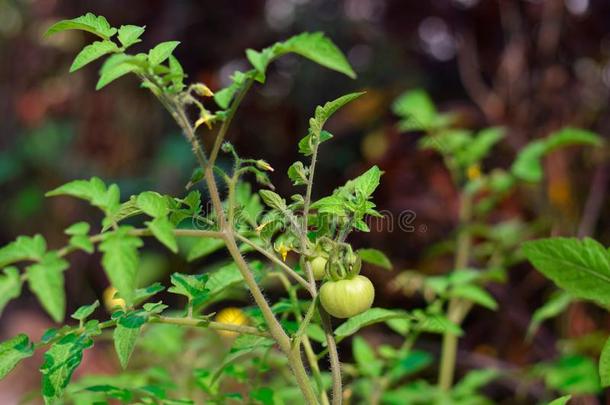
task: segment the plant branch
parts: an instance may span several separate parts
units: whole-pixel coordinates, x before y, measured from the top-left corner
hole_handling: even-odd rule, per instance
[[[261,247],[252,241],[238,233],[235,233],[236,238],[242,242],[250,246],[260,253],[262,254],[275,264],[277,265],[288,274],[309,292],[313,295],[311,288],[307,281],[303,278],[290,267],[287,265],[280,259],[272,253]]]
[[[460,229],[457,242],[457,249],[455,259],[454,270],[461,269],[467,266],[469,258],[471,245],[471,237],[468,227],[472,214],[472,197],[464,191],[460,196],[460,206],[459,223]],[[458,336],[450,332],[445,332],[443,336],[441,362],[439,370],[439,378],[438,382],[439,388],[446,391],[450,389],[453,383],[456,359],[458,340]],[[449,301],[447,313],[447,318],[458,325],[462,322],[465,316],[472,304],[468,301],[461,299],[453,298]]]

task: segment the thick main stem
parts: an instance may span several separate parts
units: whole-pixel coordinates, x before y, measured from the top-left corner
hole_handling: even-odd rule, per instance
[[[470,253],[471,243],[470,231],[468,227],[472,214],[472,203],[471,196],[463,191],[460,196],[460,202],[459,225],[461,228],[458,235],[457,248],[455,259],[454,270],[462,269],[467,266]],[[457,352],[458,340],[458,336],[450,332],[445,332],[443,336],[442,350],[438,385],[443,390],[449,390],[453,383]],[[449,302],[447,312],[447,318],[452,322],[458,325],[462,322],[471,305],[469,302],[461,299],[453,298]]]

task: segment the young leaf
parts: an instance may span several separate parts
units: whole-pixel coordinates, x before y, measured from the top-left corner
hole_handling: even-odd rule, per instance
[[[115,80],[129,73],[141,70],[143,61],[140,57],[123,54],[118,54],[110,56],[105,62],[100,70],[100,77],[96,85],[96,91],[101,89]]]
[[[4,309],[9,301],[20,296],[22,287],[22,282],[18,268],[12,267],[8,267],[3,270],[3,275],[0,276],[0,315]]]
[[[121,322],[120,319],[114,330],[113,335],[114,346],[122,368],[124,369],[127,367],[130,358],[132,354],[141,331],[141,324],[130,322]]]
[[[567,127],[553,133],[546,138],[533,141],[520,151],[511,168],[511,172],[517,177],[525,181],[536,182],[542,180],[543,171],[541,163],[542,157],[551,152],[559,148],[572,145],[581,145],[600,146],[603,142],[599,135],[585,130]]]
[[[490,127],[492,128],[487,128],[479,132],[466,146],[463,150],[456,154],[456,159],[463,168],[477,163],[486,157],[493,146],[505,136],[505,129],[500,127]]]
[[[399,125],[400,129],[405,131],[410,130],[427,130],[434,127],[437,119],[437,110],[430,96],[424,90],[416,89],[404,93],[394,101],[392,108],[395,114],[403,118]]]
[[[362,328],[369,325],[397,318],[408,318],[409,315],[406,312],[397,310],[390,310],[382,308],[372,308],[364,312],[349,319],[341,325],[335,330],[335,335],[338,337],[343,337],[352,335]]]
[[[287,173],[289,178],[293,183],[293,185],[302,185],[307,184],[308,180],[308,175],[309,169],[304,167],[303,162],[297,161],[290,166]]]
[[[314,117],[309,119],[309,131],[308,135],[301,139],[298,145],[300,153],[306,156],[310,156],[317,145],[327,140],[333,138],[331,134],[322,130],[326,122],[334,113],[347,104],[364,94],[364,92],[358,92],[345,95],[334,100],[328,102],[321,106],[316,107]]]
[[[537,182],[541,180],[543,176],[543,169],[541,163],[542,158],[546,152],[546,144],[542,141],[533,141],[520,150],[516,158],[511,167],[511,172],[519,179],[530,182]]]
[[[527,339],[530,339],[537,331],[542,323],[546,320],[557,316],[561,313],[573,302],[573,297],[565,291],[560,290],[555,294],[543,305],[534,312],[526,334]]]
[[[142,27],[134,25],[122,25],[118,31],[118,38],[125,49],[132,45],[136,43],[141,42],[140,37],[145,31],[145,27]]]
[[[599,373],[602,387],[606,387],[610,386],[610,337],[605,343],[602,350],[600,357],[599,364]]]
[[[20,236],[13,242],[0,249],[0,268],[4,267],[10,264],[25,260],[34,261],[40,260],[46,252],[46,242],[43,236],[39,235],[32,236],[34,237],[24,236]]]
[[[82,235],[75,235],[71,237],[69,241],[69,245],[82,250],[90,254],[94,253],[94,246],[89,237]]]
[[[353,193],[360,195],[365,198],[369,198],[380,184],[380,179],[383,172],[375,165],[358,177],[354,179],[347,182],[342,188],[345,192]]]
[[[278,210],[282,211],[286,210],[286,201],[280,196],[276,193],[270,190],[260,190],[259,193],[264,203],[270,207]]]
[[[367,249],[361,249],[357,250],[357,253],[363,261],[386,269],[391,271],[392,265],[388,257],[381,251],[376,249],[369,248]]]
[[[105,40],[107,40],[117,32],[116,28],[112,28],[104,16],[96,16],[91,13],[86,13],[88,14],[73,19],[60,21],[52,25],[43,36],[47,37],[56,33],[68,30],[80,30],[87,31],[96,35]]]
[[[482,288],[476,285],[472,284],[464,284],[462,285],[458,285],[452,288],[451,292],[451,296],[466,299],[484,307],[493,310],[497,309],[498,305],[495,299],[486,291]]]
[[[74,224],[67,228],[64,232],[65,234],[74,236],[78,235],[79,236],[86,235],[88,234],[90,229],[90,225],[86,222],[79,222]]]
[[[171,274],[171,281],[173,286],[168,289],[169,292],[182,295],[187,297],[190,304],[196,307],[206,299],[208,295],[208,291],[206,288],[206,283],[208,279],[208,274],[193,275],[189,275],[178,273]]]
[[[100,306],[100,304],[99,300],[96,300],[93,304],[81,306],[71,315],[72,318],[81,321],[85,321],[88,317],[92,315],[95,310]]]
[[[568,401],[570,401],[572,397],[571,395],[567,395],[560,397],[553,400],[546,405],[564,405],[568,404]]]
[[[151,221],[146,222],[146,224],[156,238],[174,253],[178,253],[178,247],[177,243],[176,238],[173,232],[175,228],[174,224],[166,217],[159,217]]]
[[[189,262],[203,258],[220,249],[225,245],[223,240],[214,238],[199,238],[195,244],[191,248],[188,254],[187,259]]]
[[[475,394],[480,389],[492,381],[496,379],[501,375],[500,371],[492,368],[488,369],[484,369],[469,371],[456,385],[454,389],[455,396],[460,396],[467,397]]]
[[[26,272],[30,290],[34,293],[43,307],[55,322],[61,322],[64,318],[66,300],[64,286],[64,278],[63,271],[69,267],[68,263],[62,259],[54,252],[48,252],[40,262],[27,267]]]
[[[150,191],[140,193],[137,198],[137,207],[145,213],[150,216],[154,218],[162,217],[166,217],[169,213],[169,205],[168,201],[165,197],[158,193]]]
[[[148,52],[148,61],[152,66],[156,66],[167,60],[174,50],[180,43],[179,41],[170,41],[166,42],[163,42],[157,45],[152,49]]]
[[[0,380],[4,378],[21,360],[29,357],[34,354],[34,346],[27,335],[23,334],[20,334],[4,342],[0,343]]]
[[[331,40],[326,37],[320,32],[313,33],[303,33],[293,37],[284,42],[278,43],[259,52],[249,49],[246,53],[248,59],[258,73],[257,81],[264,82],[266,70],[269,64],[275,59],[285,54],[291,53],[295,53],[323,66],[344,74],[351,78],[355,78],[356,75],[343,54],[335,45]]]
[[[111,53],[118,52],[118,48],[114,42],[105,40],[106,41],[97,41],[90,44],[83,48],[75,58],[70,68],[70,72],[73,72],[79,69],[101,57],[107,54]]]
[[[183,90],[185,86],[184,83],[184,79],[185,75],[182,66],[178,60],[172,55],[170,55],[169,60],[169,65],[171,78],[173,85],[173,91],[179,92]]]
[[[104,234],[104,238],[99,247],[100,251],[104,253],[102,260],[102,264],[112,284],[118,291],[121,297],[129,304],[133,302],[136,286],[136,279],[139,260],[138,253],[138,249],[143,244],[140,238],[129,234],[130,227],[120,227],[116,231]]]
[[[54,403],[61,398],[64,390],[70,381],[72,374],[80,364],[82,360],[83,351],[93,345],[93,341],[88,336],[71,333],[52,345],[50,349],[44,354],[44,362],[40,370],[42,374],[42,393],[46,404],[50,404]]]
[[[68,195],[88,201],[93,205],[103,210],[109,215],[117,211],[120,203],[120,191],[117,185],[113,184],[107,188],[103,181],[96,177],[94,177],[89,180],[76,180],[61,186],[44,194],[48,197],[53,196]]]
[[[383,366],[383,364],[377,357],[371,346],[360,336],[355,336],[352,342],[352,346],[353,354],[360,371],[364,376],[373,377],[378,377],[381,373]]]
[[[606,308],[610,303],[610,252],[593,239],[587,238],[580,240],[573,238],[549,238],[533,241],[524,242],[522,250],[528,260],[541,272],[547,277],[554,281],[557,285],[576,297],[595,301]]]

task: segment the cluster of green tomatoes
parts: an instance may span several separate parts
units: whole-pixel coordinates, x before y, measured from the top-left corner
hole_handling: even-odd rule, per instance
[[[372,305],[375,294],[374,286],[368,278],[359,274],[361,267],[361,258],[354,252],[349,244],[338,244],[329,253],[318,246],[315,254],[310,257],[310,263],[315,280],[323,282],[319,290],[320,303],[329,314],[337,318],[349,318],[368,310]]]

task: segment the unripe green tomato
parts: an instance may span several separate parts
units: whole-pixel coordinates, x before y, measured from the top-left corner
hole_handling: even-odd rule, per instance
[[[371,281],[362,275],[358,275],[350,279],[345,279],[337,281],[329,281],[323,284],[320,290],[320,300],[323,307],[329,314],[337,318],[349,318],[359,314],[369,309],[373,302],[375,294],[375,290]]]
[[[311,260],[311,266],[314,277],[314,279],[319,281],[323,279],[325,275],[325,268],[327,263],[327,259],[322,256],[318,256]]]

